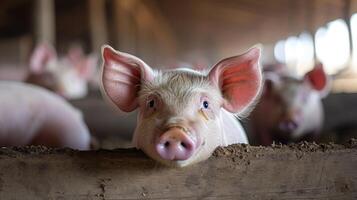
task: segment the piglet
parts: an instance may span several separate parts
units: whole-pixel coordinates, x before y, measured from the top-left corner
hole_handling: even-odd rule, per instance
[[[13,146],[36,145],[42,145],[50,147],[68,147],[81,150],[89,150],[91,139],[88,129],[83,121],[81,113],[64,100],[63,98],[49,91],[34,85],[18,82],[4,81],[0,81],[0,146]]]
[[[38,85],[55,92],[68,99],[77,99],[86,96],[88,91],[88,81],[94,76],[96,68],[97,60],[96,56],[94,55],[85,56],[82,49],[77,46],[72,47],[65,56],[59,58],[54,48],[50,45],[46,43],[40,43],[35,49],[30,58],[28,75],[25,82]]]
[[[264,72],[265,83],[261,99],[252,113],[250,117],[251,122],[252,136],[258,144],[265,145],[270,145],[274,141],[284,143],[295,142],[301,140],[312,140],[316,139],[323,124],[323,109],[321,99],[328,94],[329,88],[329,78],[325,73],[321,64],[317,64],[310,72],[306,73],[302,79],[289,75],[281,66],[277,70],[273,70]]]
[[[237,143],[249,143],[245,133],[235,116],[241,117],[249,111],[259,95],[261,86],[261,70],[259,66],[260,48],[254,47],[241,55],[224,59],[216,64],[209,72],[201,72],[183,68],[161,71],[155,71],[140,59],[132,55],[116,51],[108,46],[103,46],[102,50],[103,66],[102,80],[104,92],[110,101],[123,111],[130,112],[138,109],[137,125],[133,137],[133,143],[137,148],[142,150],[150,157],[166,165],[180,167],[186,166],[207,159],[218,146],[225,146]]]

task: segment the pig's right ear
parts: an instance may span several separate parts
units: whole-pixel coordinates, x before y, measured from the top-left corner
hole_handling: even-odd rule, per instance
[[[111,100],[115,104],[123,111],[130,112],[134,110],[138,107],[138,103],[137,99],[140,86],[142,82],[148,82],[152,80],[154,76],[152,69],[148,65],[138,58],[134,56],[129,54],[116,51],[108,45],[104,45],[102,48],[103,68],[102,78],[102,82],[104,90],[107,95]]]
[[[327,96],[331,88],[331,82],[330,78],[325,72],[321,63],[320,63],[316,65],[312,70],[305,74],[304,79],[305,82],[308,82],[311,87],[315,90],[319,92],[321,97],[323,97]]]
[[[56,59],[57,57],[55,49],[49,44],[47,43],[42,43],[38,45],[37,45],[32,54],[30,58],[29,69],[31,73],[39,74],[43,72],[44,71],[46,67],[48,62],[49,62],[53,59]]]
[[[257,98],[259,96],[262,84],[262,78],[261,69],[259,65],[259,60],[261,51],[260,47],[253,47],[245,53],[241,55],[225,59],[221,61],[213,67],[209,73],[209,78],[211,82],[219,88],[224,98],[223,103],[223,107],[230,112],[240,114],[245,111],[252,105]]]

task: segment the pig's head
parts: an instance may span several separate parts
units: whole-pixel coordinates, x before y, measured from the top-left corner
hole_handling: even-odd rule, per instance
[[[139,109],[137,125],[133,138],[134,145],[145,152],[150,157],[164,164],[172,166],[184,166],[207,159],[216,148],[223,145],[221,110],[225,109],[230,112],[239,115],[247,111],[259,95],[261,84],[261,72],[258,62],[260,54],[260,48],[253,48],[244,54],[222,60],[207,73],[203,73],[184,68],[165,71],[155,71],[141,60],[131,55],[116,51],[107,45],[102,48],[103,64],[102,82],[104,91],[111,101],[123,111],[128,112]]]
[[[271,109],[270,113],[271,117],[266,120],[271,120],[270,124],[272,124],[274,129],[275,134],[280,134],[279,137],[287,139],[292,139],[303,134],[304,125],[311,116],[311,106],[316,105],[322,100],[319,100],[329,92],[329,78],[325,73],[321,64],[318,64],[301,79],[299,79],[285,73],[265,72],[265,81],[262,104],[263,102]]]
[[[85,96],[87,92],[87,82],[93,73],[97,61],[94,56],[85,57],[81,49],[77,48],[71,48],[66,56],[58,58],[55,50],[51,45],[44,43],[37,46],[30,58],[29,73],[27,77],[26,82],[42,86],[63,96],[69,99],[76,99]]]

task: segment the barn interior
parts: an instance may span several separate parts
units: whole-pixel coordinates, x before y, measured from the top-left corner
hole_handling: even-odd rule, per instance
[[[221,59],[244,53],[253,46],[259,44],[262,50],[260,64],[262,68],[281,67],[299,80],[320,62],[329,79],[328,92],[321,96],[324,122],[313,137],[299,137],[289,140],[274,138],[267,143],[261,142],[253,132],[252,123],[253,117],[249,116],[240,120],[247,134],[250,144],[256,146],[265,146],[295,143],[303,146],[303,150],[299,149],[297,155],[303,155],[307,147],[301,141],[307,140],[319,144],[334,143],[356,145],[353,139],[357,137],[357,0],[272,0],[268,1],[250,0],[78,0],[1,0],[0,5],[0,81],[13,81],[24,82],[28,76],[32,56],[38,46],[44,44],[51,46],[60,58],[67,56],[72,48],[79,51],[83,59],[93,57],[95,61],[90,76],[87,80],[88,88],[84,94],[65,99],[72,105],[80,110],[92,136],[96,139],[96,148],[109,150],[133,147],[132,137],[136,124],[138,111],[128,113],[121,111],[103,94],[101,83],[102,62],[101,46],[107,44],[120,51],[129,53],[140,58],[154,69],[163,70],[185,67],[201,70],[208,70]],[[131,178],[126,175],[143,169],[133,165],[140,163],[146,166],[144,172],[150,167],[150,177],[162,187],[170,183],[171,179],[164,179],[155,172],[163,169],[150,161],[141,161],[143,155],[119,150],[125,159],[118,158],[113,152],[102,151],[95,155],[77,155],[70,152],[51,150],[51,153],[40,151],[49,161],[50,171],[45,175],[57,177],[56,173],[68,170],[65,174],[75,184],[85,184],[84,181],[93,182],[88,188],[76,187],[65,187],[66,181],[48,184],[54,187],[60,186],[63,193],[56,193],[34,187],[21,190],[18,195],[23,195],[30,191],[33,197],[49,198],[44,193],[49,192],[55,197],[66,199],[104,199],[109,196],[113,199],[145,198],[152,197],[167,199],[171,188],[166,190],[164,198],[144,180],[145,174],[140,173],[139,182],[146,186],[139,188],[134,185],[126,186],[110,174],[99,172],[94,167],[105,170],[112,169],[126,180]],[[341,177],[343,168],[351,179],[339,180],[324,192],[321,188],[316,190],[320,198],[345,199],[356,198],[356,174],[351,167],[357,163],[355,149],[341,152],[332,152],[327,162],[335,163],[339,161],[350,162],[350,165],[327,165],[326,170],[337,172],[330,176]],[[223,189],[218,189],[221,193],[217,196],[195,187],[196,183],[191,176],[200,176],[200,166],[192,168],[194,172],[180,171],[164,171],[167,177],[182,177],[175,182],[186,181],[185,189],[190,187],[202,192],[199,196],[183,189],[175,192],[177,199],[182,199],[181,190],[187,197],[215,199],[253,199],[264,196],[265,192],[269,191],[264,184],[252,181],[242,187],[252,190],[250,183],[266,189],[255,196],[247,193],[234,193],[234,187],[228,189],[232,195],[225,196]],[[259,179],[262,162],[266,159],[269,166],[278,170],[284,171],[284,167],[272,164],[279,155],[286,158],[290,155],[280,152],[275,157],[271,154],[267,157],[263,156],[264,147],[250,147],[243,146],[239,151],[229,154],[240,160],[250,158],[238,166],[239,170],[254,165],[254,178]],[[1,169],[16,174],[18,170],[30,165],[35,169],[48,166],[36,165],[39,158],[25,151],[34,161],[18,161],[26,164],[5,160]],[[235,160],[230,158],[229,165],[227,159],[214,158],[210,166],[216,170],[214,176],[220,176],[221,161],[231,174],[247,176],[246,171],[235,171],[232,167]],[[287,192],[283,194],[275,191],[266,196],[272,199],[281,199],[300,196],[305,198],[312,197],[313,189],[304,188],[299,191]],[[322,153],[300,160],[299,156],[286,162],[289,167],[297,163],[295,177],[300,176],[309,160],[318,160],[326,155]],[[282,185],[271,186],[286,191],[294,186],[281,177],[292,175],[284,172],[281,176],[272,179]],[[93,175],[99,179],[84,178],[82,182],[72,177],[83,171],[89,172],[79,176]],[[301,181],[296,185],[303,188],[306,180],[314,186],[316,177],[295,180]],[[10,157],[19,156],[11,150],[1,149],[0,155],[6,154]],[[228,181],[213,178],[209,180],[217,184],[236,183],[232,180]],[[78,165],[90,165],[89,169],[82,167],[73,168],[71,161],[79,158]],[[122,196],[115,196],[114,192],[120,191],[114,184],[120,185],[126,193]],[[327,151],[333,147],[317,147],[313,146],[311,151]],[[215,185],[208,185],[202,179],[196,184],[213,189]],[[87,196],[68,195],[76,189]],[[275,177],[277,171],[269,171],[264,178]],[[322,164],[305,176],[320,172]],[[0,179],[0,192],[5,190],[6,183]],[[13,172],[9,167],[12,162],[19,166]],[[63,171],[53,170],[57,165],[63,167]],[[211,169],[203,167],[203,171],[209,175]],[[55,159],[63,159],[65,164],[59,164]],[[20,196],[3,195],[4,199]],[[12,177],[0,175],[5,181]],[[97,189],[88,196],[87,190]],[[25,179],[27,185],[31,185],[31,179]],[[95,161],[87,161],[88,157],[94,157]],[[44,181],[42,176],[33,181]],[[295,145],[292,151],[291,155],[295,156]],[[121,166],[115,171],[115,163]],[[323,175],[322,182],[329,180]],[[18,175],[16,184],[22,180]],[[13,186],[7,191],[16,191]],[[339,195],[333,196],[336,188]],[[286,190],[282,189],[284,184],[288,185]],[[35,147],[29,151],[39,151]],[[280,164],[286,161],[278,159]],[[224,150],[220,155],[227,155]],[[270,113],[265,113],[268,119]],[[105,163],[101,165],[96,161]]]
[[[332,80],[330,93],[322,99],[325,119],[321,133],[315,141],[344,143],[356,134],[356,84],[357,54],[355,49],[357,45],[357,14],[357,2],[352,0],[338,1],[313,1],[275,0],[268,3],[259,1],[185,1],[137,0],[103,1],[89,0],[69,1],[65,0],[57,1],[5,0],[1,2],[0,33],[0,80],[23,81],[28,71],[30,57],[37,45],[46,42],[53,45],[58,55],[64,55],[70,47],[76,45],[81,47],[85,54],[95,54],[98,59],[95,68],[95,75],[87,95],[68,100],[83,112],[85,120],[92,134],[98,138],[102,148],[115,148],[129,146],[136,119],[137,112],[127,114],[119,111],[103,100],[98,79],[102,62],[99,50],[103,44],[108,44],[117,49],[137,56],[156,69],[170,69],[180,66],[191,66],[201,69],[208,69],[221,59],[242,53],[254,45],[261,44],[263,51],[261,58],[261,66],[282,65],[301,77],[317,63],[323,63],[326,72]],[[259,145],[257,141],[248,133],[251,143]],[[249,124],[250,118],[242,119],[243,124]]]

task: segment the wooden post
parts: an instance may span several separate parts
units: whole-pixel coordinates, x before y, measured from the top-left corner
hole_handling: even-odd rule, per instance
[[[348,30],[349,44],[350,56],[350,60],[348,66],[348,67],[352,67],[352,63],[353,49],[352,32],[351,25],[351,21],[350,19],[352,14],[351,12],[351,8],[352,4],[351,0],[346,0],[344,1],[343,14],[343,19],[345,20]]]
[[[55,13],[54,0],[36,0],[35,7],[35,38],[37,42],[41,42],[44,41],[54,45],[56,41],[55,40]]]
[[[107,24],[105,14],[105,1],[103,0],[89,0],[89,15],[91,36],[92,48],[95,51],[100,51],[100,46],[108,42],[107,33]]]
[[[156,45],[153,45],[154,40],[153,36],[155,29],[158,31],[157,29],[162,28],[156,26],[153,23],[152,15],[145,5],[140,1],[139,3],[135,5],[135,10],[137,11],[135,14],[135,20],[138,32],[137,33],[137,40],[138,42],[137,49],[139,56],[147,62],[152,63],[153,59],[153,55],[158,53],[159,48],[155,51],[152,51],[152,49],[150,49]]]
[[[137,28],[137,32],[138,50],[141,57],[146,57],[155,65],[161,65],[166,62],[175,55],[176,51],[176,42],[173,34],[171,29],[168,24],[165,18],[161,13],[160,9],[153,3],[149,1],[140,0],[132,7],[131,12],[133,14]]]
[[[136,29],[135,24],[133,20],[133,16],[131,15],[130,11],[135,3],[136,3],[136,0],[116,0],[112,3],[114,3],[113,10],[114,8],[114,26],[115,32],[116,42],[115,46],[122,51],[128,52],[129,53],[136,54],[136,44],[137,46],[136,37]]]

